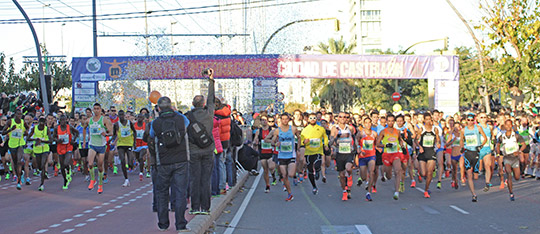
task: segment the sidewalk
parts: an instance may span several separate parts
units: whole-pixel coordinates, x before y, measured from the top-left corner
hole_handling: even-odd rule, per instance
[[[210,215],[197,215],[193,217],[185,215],[189,222],[187,226],[191,231],[190,233],[204,234],[214,222],[215,220],[219,218],[221,214],[226,208],[228,203],[230,202],[247,180],[249,177],[249,172],[246,171],[240,175],[235,186],[226,193],[228,194],[218,197],[212,198],[211,202]]]

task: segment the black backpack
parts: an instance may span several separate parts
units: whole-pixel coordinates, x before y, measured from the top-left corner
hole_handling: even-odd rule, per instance
[[[164,146],[168,148],[172,148],[180,145],[184,139],[184,134],[180,130],[177,125],[177,121],[173,118],[165,118],[162,123],[161,126],[167,126],[167,128],[163,130],[162,131],[159,135],[158,138],[159,140]],[[168,126],[172,126],[173,127],[168,127]]]
[[[231,121],[230,140],[232,146],[241,146],[243,142],[242,140],[243,138],[243,132],[242,130],[235,121]]]
[[[206,148],[212,145],[213,141],[213,136],[207,132],[207,131],[204,125],[195,119],[192,112],[191,111],[187,113],[187,116],[190,122],[187,131],[190,143],[197,145],[200,148]]]

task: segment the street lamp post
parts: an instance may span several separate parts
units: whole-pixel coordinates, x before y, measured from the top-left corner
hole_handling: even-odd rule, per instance
[[[173,25],[177,23],[177,21],[172,21],[171,24],[171,29],[170,27],[171,33],[171,55],[174,55],[174,44],[175,46],[173,39]]]
[[[333,17],[329,18],[325,18],[309,19],[298,20],[290,22],[284,25],[278,29],[273,33],[271,35],[267,40],[264,45],[262,50],[261,54],[264,54],[267,47],[269,43],[273,38],[276,34],[287,27],[297,23],[308,22],[320,21],[329,20],[335,20],[336,22],[336,30],[340,29],[339,28],[339,20]]]
[[[62,23],[61,28],[61,52],[63,56],[64,54],[64,40],[63,33],[63,29],[66,24],[64,23]]]

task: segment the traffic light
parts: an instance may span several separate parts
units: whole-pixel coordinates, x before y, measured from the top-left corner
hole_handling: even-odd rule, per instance
[[[52,75],[44,75],[45,81],[47,98],[50,104],[52,101]]]

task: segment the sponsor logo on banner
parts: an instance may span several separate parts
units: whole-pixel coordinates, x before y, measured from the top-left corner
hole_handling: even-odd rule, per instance
[[[80,74],[80,80],[83,81],[102,81],[106,80],[106,74],[104,73],[84,73]]]
[[[94,95],[75,95],[74,97],[75,101],[80,102],[78,101],[83,102],[95,102],[96,98],[96,96]]]
[[[97,72],[101,69],[101,63],[99,59],[95,58],[91,58],[87,60],[86,64],[86,68],[88,72],[96,73]]]
[[[128,63],[125,61],[121,62],[117,62],[116,58],[115,60],[114,58],[113,62],[103,62],[112,66],[109,67],[109,76],[112,78],[119,78],[122,74],[122,69],[120,66],[121,64]]]

